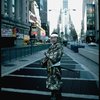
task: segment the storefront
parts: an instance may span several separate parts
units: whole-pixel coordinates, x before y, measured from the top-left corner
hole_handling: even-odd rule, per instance
[[[96,19],[95,14],[95,4],[87,4],[87,27],[86,40],[87,43],[94,42],[96,41],[96,22],[95,17]]]
[[[32,42],[37,42],[35,41],[39,42],[37,41],[42,41],[41,38],[42,36],[43,38],[46,34],[45,30],[41,27],[41,24],[38,20],[36,16],[37,15],[34,15],[30,10],[29,13],[29,21],[31,24],[31,34],[30,35]]]
[[[23,45],[24,41],[23,43],[24,35],[28,35],[29,33],[29,25],[25,25],[21,23],[17,22],[14,20],[12,20],[9,18],[2,17],[1,22],[1,43],[2,41],[1,45],[2,43],[1,47],[11,47],[19,45]],[[20,42],[18,41],[21,40]]]
[[[14,46],[14,42],[16,39],[16,30],[13,26],[13,25],[2,23],[1,26],[1,47],[9,47]]]

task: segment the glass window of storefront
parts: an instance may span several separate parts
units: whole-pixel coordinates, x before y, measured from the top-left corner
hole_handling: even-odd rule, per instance
[[[1,29],[1,36],[4,37],[13,37],[13,33],[12,32],[13,26],[5,24],[2,24]]]

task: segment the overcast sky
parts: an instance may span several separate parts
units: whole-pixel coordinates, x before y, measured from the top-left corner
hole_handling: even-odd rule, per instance
[[[63,0],[48,0],[48,10],[52,10],[50,11],[48,11],[48,19],[50,22],[50,27],[51,25],[50,30],[50,35],[55,27],[56,29],[57,27],[57,22],[59,14],[59,11],[62,5],[61,6],[62,2],[61,1]]]
[[[84,0],[69,0],[68,7],[71,9],[76,9],[76,11],[71,11],[70,14],[71,12],[71,16],[74,26],[75,24],[75,28],[78,34],[80,34],[81,30],[81,26],[82,14],[82,1]]]
[[[74,11],[70,10],[71,17],[76,30],[78,34],[80,34],[81,28],[82,13],[82,1],[84,0],[68,0],[68,8],[71,9],[76,9],[76,11]],[[57,18],[60,7],[61,9],[62,3],[61,4],[62,0],[48,0],[48,9],[52,9],[52,11],[49,11],[48,18],[49,21],[50,19],[51,29],[50,29],[52,33],[53,28],[56,28],[57,24],[57,19],[59,18]]]

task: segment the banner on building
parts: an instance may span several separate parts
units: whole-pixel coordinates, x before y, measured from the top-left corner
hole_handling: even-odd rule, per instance
[[[38,33],[37,31],[37,28],[32,28],[31,36],[35,35],[36,37]]]
[[[29,22],[34,23],[36,23],[37,18],[36,17],[30,10],[29,13]]]

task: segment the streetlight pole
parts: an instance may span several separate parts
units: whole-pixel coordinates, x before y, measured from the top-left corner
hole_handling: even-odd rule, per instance
[[[60,22],[61,26],[60,24],[61,28],[59,32],[63,32],[65,29],[67,35],[67,26],[69,26],[65,23],[64,25],[64,22],[66,22],[67,18],[66,19],[67,13],[67,12],[72,11],[70,10],[75,11],[77,10],[75,9],[50,9],[48,10],[49,12],[56,11],[55,13],[59,12],[58,13],[58,16],[61,16],[61,24]],[[49,21],[48,19],[49,25],[49,34],[51,31],[51,20],[50,22],[51,18],[48,13],[48,17]],[[62,15],[63,17],[63,13],[65,15],[65,19],[66,20],[62,21],[63,19]],[[51,14],[50,13],[50,15],[51,15]],[[53,17],[53,16],[52,15],[52,17]],[[65,26],[65,24],[66,24],[66,25]]]
[[[49,33],[51,34],[53,30],[54,28],[54,30],[58,28],[57,27],[59,17],[60,13],[60,9],[48,9],[49,10],[47,11],[51,13],[48,13],[48,19],[50,28],[49,29]],[[59,32],[57,30],[55,31]]]

